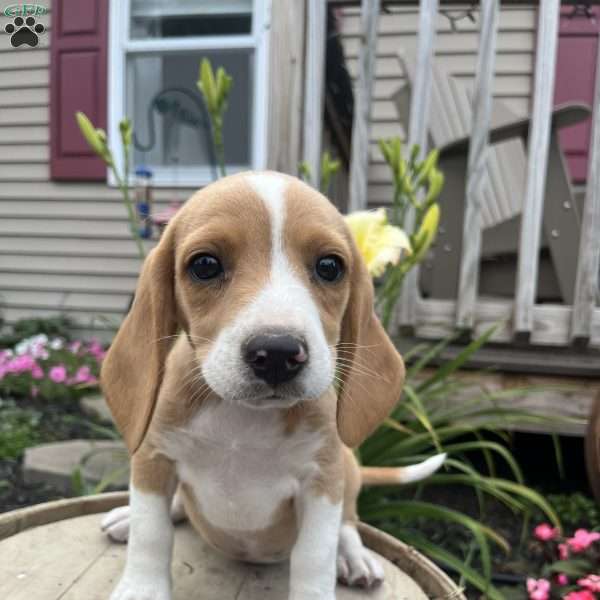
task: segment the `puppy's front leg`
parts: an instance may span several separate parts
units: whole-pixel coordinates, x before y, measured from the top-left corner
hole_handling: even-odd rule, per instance
[[[291,554],[290,569],[290,591],[289,600],[335,600],[336,572],[336,557],[342,511],[342,501],[333,501],[326,495],[317,493],[309,488],[300,497],[300,523],[298,537]]]
[[[152,454],[152,450],[143,447],[132,457],[132,476],[130,490],[130,506],[131,510],[129,538],[126,565],[121,580],[113,592],[110,600],[171,600],[171,562],[173,542],[173,527],[170,515],[170,502],[175,484],[175,471],[172,463],[164,457]]]

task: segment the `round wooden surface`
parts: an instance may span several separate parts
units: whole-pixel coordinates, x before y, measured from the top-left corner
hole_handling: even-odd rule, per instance
[[[585,441],[586,464],[589,482],[597,502],[600,504],[600,393],[594,401],[589,418]]]
[[[127,495],[118,493],[86,498],[60,501],[0,515],[0,598],[10,600],[107,600],[121,573],[125,562],[126,546],[112,543],[99,531],[100,513],[127,502]],[[224,558],[205,545],[188,524],[176,526],[175,545],[172,567],[174,585],[173,600],[185,600],[200,597],[204,600],[261,600],[279,599],[287,597],[288,564],[261,566],[244,564]],[[450,580],[432,564],[415,551],[374,529],[361,525],[361,533],[368,546],[376,549],[386,574],[385,583],[377,589],[369,592],[338,586],[337,600],[425,600],[429,597],[464,598]]]

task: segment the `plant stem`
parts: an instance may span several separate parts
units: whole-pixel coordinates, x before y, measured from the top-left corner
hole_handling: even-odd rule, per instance
[[[223,137],[223,131],[222,133],[223,126],[222,121],[218,115],[213,118],[213,139],[217,161],[221,177],[226,177],[225,157]]]
[[[133,236],[137,246],[139,257],[143,260],[146,255],[145,249],[137,227],[137,221],[134,207],[129,196],[128,178],[130,157],[129,156],[129,149],[124,145],[123,149],[124,165],[124,177],[121,177],[115,164],[111,161],[110,166],[112,170],[118,186],[122,194],[123,198],[128,214],[131,232]]]

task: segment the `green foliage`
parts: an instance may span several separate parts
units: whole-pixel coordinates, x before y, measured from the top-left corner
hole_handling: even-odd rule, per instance
[[[5,348],[14,346],[22,339],[31,337],[35,335],[43,334],[49,337],[60,337],[66,340],[71,340],[71,332],[74,326],[72,319],[66,315],[49,318],[36,318],[22,319],[16,322],[9,328],[0,334],[0,348]]]
[[[199,78],[197,82],[197,86],[203,97],[211,122],[214,147],[222,178],[226,175],[225,160],[225,153],[223,136],[224,116],[227,110],[229,93],[233,84],[233,78],[227,73],[223,67],[219,67],[215,73],[209,59],[204,58],[201,63],[199,71]]]
[[[552,505],[564,526],[567,528],[587,527],[591,529],[600,529],[600,510],[595,500],[581,493],[574,493],[572,494],[552,494],[548,495],[548,502]]]
[[[379,141],[379,147],[392,174],[394,191],[389,221],[407,232],[413,252],[397,265],[388,267],[385,275],[377,290],[377,298],[384,326],[388,328],[395,305],[398,300],[405,275],[425,258],[436,237],[439,223],[440,211],[437,201],[444,185],[444,177],[437,167],[439,153],[435,148],[422,161],[418,160],[420,150],[419,146],[413,146],[406,157],[402,142],[399,137]],[[414,210],[414,219],[409,223],[407,215],[410,208]]]
[[[130,229],[135,241],[141,259],[145,258],[145,249],[138,230],[138,225],[135,210],[129,195],[129,187],[128,182],[130,166],[130,155],[133,132],[130,119],[125,118],[119,122],[121,149],[123,156],[123,173],[119,170],[115,162],[113,153],[110,149],[105,131],[95,127],[84,113],[78,111],[75,116],[82,135],[90,147],[105,163],[111,170],[121,192],[123,201],[127,211]]]
[[[559,517],[549,502],[537,492],[525,485],[521,471],[499,432],[517,423],[549,424],[560,419],[540,416],[520,409],[503,408],[498,405],[499,399],[542,390],[525,388],[492,392],[467,386],[453,376],[489,338],[494,333],[491,329],[464,349],[455,359],[430,372],[423,371],[451,340],[446,340],[427,351],[409,369],[402,399],[390,417],[378,431],[360,447],[360,458],[364,465],[393,466],[412,464],[443,451],[449,454],[444,469],[418,485],[407,499],[408,489],[380,488],[366,488],[361,495],[358,508],[361,518],[413,545],[431,558],[459,572],[463,580],[487,594],[488,598],[500,600],[504,596],[490,583],[491,563],[491,544],[508,551],[508,542],[485,525],[486,500],[492,498],[502,503],[524,522],[534,510],[540,511],[554,524],[559,524]],[[421,501],[420,496],[428,486],[461,486],[478,501],[479,520],[442,506]],[[461,556],[436,545],[419,533],[419,522],[437,520],[443,526],[460,525],[474,544],[467,544]],[[503,461],[513,475],[510,479],[496,476],[496,463]],[[477,454],[484,458],[485,470],[474,467],[474,459]],[[481,574],[471,564],[471,558],[481,566]],[[461,402],[447,402],[450,396],[461,397]]]
[[[0,460],[5,459],[15,459],[19,458],[25,449],[39,442],[39,435],[38,430],[41,414],[37,411],[30,409],[24,409],[11,405],[2,409],[0,423]]]
[[[337,159],[333,159],[329,151],[325,151],[322,155],[320,168],[321,174],[318,190],[325,195],[329,194],[331,182],[341,167],[341,161]],[[310,167],[306,161],[303,161],[299,164],[298,169],[300,178],[311,185],[315,185]]]

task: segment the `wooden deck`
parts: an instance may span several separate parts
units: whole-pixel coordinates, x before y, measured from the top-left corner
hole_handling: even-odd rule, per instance
[[[11,535],[0,542],[0,597],[4,600],[107,600],[124,567],[126,546],[112,543],[100,532],[99,525],[102,514],[86,514],[53,522],[22,530],[28,524],[43,523],[45,517],[35,516],[35,506],[25,516],[11,519],[10,514],[0,516],[0,539],[5,535]],[[176,527],[175,546],[172,568],[174,584],[173,600],[258,600],[281,599],[287,597],[288,575],[287,564],[266,566],[249,565],[227,560],[210,549],[186,523]],[[386,573],[386,580],[379,589],[369,592],[338,587],[337,600],[426,600],[427,596],[416,582],[388,560],[381,557]],[[75,501],[62,501],[67,510],[61,513],[66,515]]]

